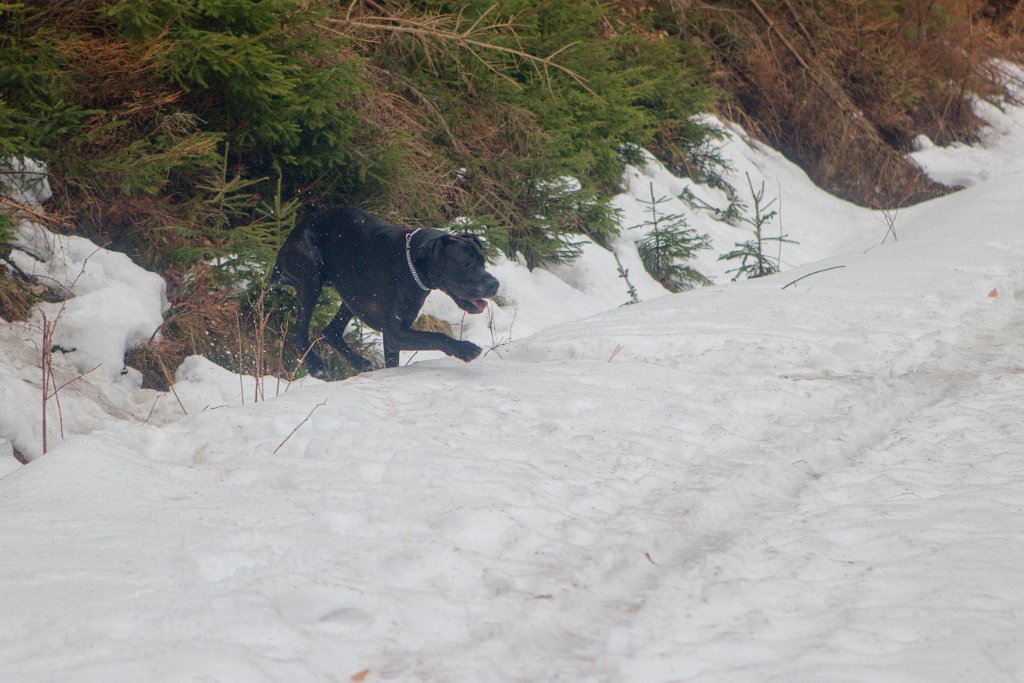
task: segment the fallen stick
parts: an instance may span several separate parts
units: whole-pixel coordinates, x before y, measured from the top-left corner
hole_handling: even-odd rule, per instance
[[[326,404],[326,399],[313,407],[302,421],[298,424],[292,430],[278,446],[274,449],[273,453],[276,454],[280,449],[297,431],[301,426],[307,422],[318,408]]]
[[[829,271],[847,267],[844,265],[835,266],[814,271],[798,278],[790,282],[782,287],[783,290],[794,284],[802,280],[817,274]]]

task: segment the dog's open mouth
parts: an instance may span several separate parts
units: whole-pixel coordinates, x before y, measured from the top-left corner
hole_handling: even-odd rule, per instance
[[[488,302],[486,299],[463,299],[455,297],[452,297],[456,304],[463,310],[472,314],[477,314],[482,312],[487,308]]]

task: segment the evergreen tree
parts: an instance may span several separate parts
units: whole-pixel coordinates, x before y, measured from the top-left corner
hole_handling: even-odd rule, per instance
[[[676,292],[711,284],[709,279],[690,266],[685,265],[685,261],[691,260],[697,251],[710,247],[710,237],[689,227],[683,214],[663,214],[658,207],[670,200],[666,197],[656,197],[651,183],[649,200],[640,200],[650,212],[651,218],[631,229],[647,229],[646,234],[636,243],[646,270],[669,291]]]
[[[771,207],[777,203],[777,198],[772,198],[767,204],[764,200],[765,190],[763,180],[758,191],[754,190],[751,179],[748,172],[747,178],[754,205],[754,216],[743,215],[740,220],[752,226],[754,233],[754,239],[734,244],[736,249],[720,256],[719,260],[733,260],[740,259],[740,266],[727,272],[735,274],[732,280],[736,282],[742,275],[750,279],[762,277],[779,271],[781,248],[782,243],[797,243],[783,234],[776,236],[767,236],[764,231],[769,223],[778,216],[778,212]],[[777,244],[779,249],[779,256],[773,256],[765,250],[771,242]]]

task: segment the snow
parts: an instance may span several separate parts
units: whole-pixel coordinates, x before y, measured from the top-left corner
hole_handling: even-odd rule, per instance
[[[81,237],[56,235],[37,223],[22,222],[18,230],[18,238],[14,243],[13,262],[25,273],[62,291],[69,291],[73,296],[65,302],[39,305],[31,323],[41,330],[43,325],[42,313],[50,323],[60,318],[55,328],[54,343],[65,349],[72,365],[81,373],[94,371],[109,380],[123,377],[134,386],[141,386],[141,375],[123,364],[125,352],[156,335],[163,321],[162,313],[166,309],[165,284],[162,278],[133,264],[126,255],[101,248]]]
[[[66,303],[44,304],[38,307],[29,326],[42,332],[44,318],[51,323],[59,318],[53,338],[54,343],[63,348],[79,373],[97,372],[109,381],[126,376],[135,387],[141,385],[141,376],[124,366],[123,358],[127,351],[153,336],[163,322],[162,312],[166,309],[165,284],[162,278],[137,266],[125,255],[102,248],[83,238],[55,234],[34,220],[18,220],[11,260],[22,272],[63,295],[70,295]],[[29,206],[39,206],[51,196],[45,166],[32,160],[5,160],[0,169],[0,186],[16,201]]]
[[[924,135],[917,137],[913,159],[933,178],[946,185],[968,187],[996,175],[1015,172],[1019,165],[1016,158],[1024,142],[1024,123],[1018,113],[1018,108],[1002,99],[990,101],[975,98],[975,111],[988,125],[981,133],[979,144],[973,146],[957,143],[947,147],[938,147]],[[1012,84],[1011,94],[1018,100],[1024,91],[1024,68],[1008,62],[997,62],[995,66],[1002,71],[1008,82]]]
[[[1021,223],[1024,138],[994,133],[978,148],[921,150],[932,160],[966,158],[959,171],[968,189],[898,212],[893,240],[884,216],[829,198],[779,155],[730,128],[723,149],[741,194],[747,177],[783,200],[782,229],[800,244],[784,245],[782,274],[732,284],[715,258],[747,233],[682,204],[691,225],[711,234],[716,248],[701,261],[716,286],[669,296],[643,274],[628,235],[613,245],[642,295],[631,307],[610,253],[590,244],[576,266],[530,271],[514,260],[496,263],[503,301],[460,328],[495,351],[472,363],[437,358],[334,383],[263,384],[266,401],[252,402],[257,380],[237,377],[197,357],[178,370],[175,399],[94,372],[61,391],[65,433],[44,457],[37,448],[39,383],[33,327],[0,324],[0,433],[33,461],[25,466],[0,464],[0,681],[473,681],[919,682],[1024,680],[1024,458],[1024,265]],[[652,161],[627,172],[628,189],[616,199],[627,226],[643,221],[639,200],[654,192],[676,197],[687,184]],[[136,282],[147,312],[163,303],[133,266],[111,260],[102,277]],[[97,358],[131,336],[78,339]],[[998,130],[1020,130],[1024,110],[1006,106]],[[54,358],[62,377],[81,373],[72,353]],[[460,316],[433,296],[428,306],[459,328]],[[67,276],[77,276],[87,249],[74,247]],[[691,186],[709,205],[722,205],[712,188]],[[91,311],[101,305],[80,295],[70,300]]]

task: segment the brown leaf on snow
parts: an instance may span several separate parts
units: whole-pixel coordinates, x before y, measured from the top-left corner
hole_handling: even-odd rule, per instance
[[[363,681],[367,676],[369,672],[368,667],[350,676],[350,680],[357,683]]]
[[[999,296],[999,294],[998,289],[994,288],[987,294],[988,298],[995,298]]]

